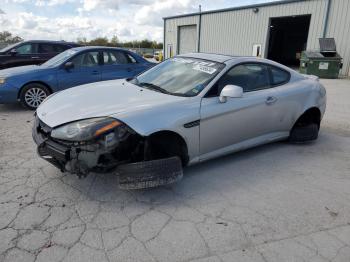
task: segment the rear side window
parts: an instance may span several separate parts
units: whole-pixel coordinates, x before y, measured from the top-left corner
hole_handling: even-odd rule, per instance
[[[69,46],[63,45],[54,45],[54,49],[56,53],[60,53],[70,48]]]
[[[55,49],[53,44],[39,44],[39,53],[56,53]]]
[[[128,53],[126,53],[127,58],[129,63],[137,63],[136,59],[131,55]]]
[[[266,66],[262,64],[255,64],[244,64],[238,65],[229,70],[217,83],[218,88],[217,95],[219,95],[222,89],[227,85],[236,85],[242,87],[244,92],[249,92],[267,88],[269,88],[269,76],[268,71]]]
[[[105,51],[103,52],[103,56],[104,64],[107,65],[122,64],[126,64],[130,62],[129,61],[127,57],[124,52],[116,51]]]
[[[90,52],[85,52],[74,57],[71,61],[74,65],[75,68],[89,67],[93,67],[98,65],[98,52],[96,51],[92,51]]]
[[[272,85],[280,85],[285,83],[289,81],[290,75],[287,71],[274,67],[270,67],[271,75],[272,80],[271,78]]]

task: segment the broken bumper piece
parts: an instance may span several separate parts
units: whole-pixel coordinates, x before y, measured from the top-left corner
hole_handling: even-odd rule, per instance
[[[129,190],[134,189],[139,189],[155,187],[171,184],[176,182],[182,179],[183,175],[182,165],[181,161],[179,157],[172,157],[170,158],[146,161],[121,165],[117,168],[117,172],[119,176],[119,186],[121,189],[125,189]]]

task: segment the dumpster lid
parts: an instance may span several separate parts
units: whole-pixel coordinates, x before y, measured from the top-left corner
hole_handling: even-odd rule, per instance
[[[337,60],[342,59],[340,55],[337,53],[322,53],[318,51],[314,50],[309,50],[307,51],[303,51],[302,54],[302,59],[305,58],[321,60]]]
[[[321,53],[336,53],[336,46],[335,39],[333,38],[319,38],[320,50]]]
[[[305,56],[309,58],[324,58],[324,57],[320,52],[316,51],[304,51]]]

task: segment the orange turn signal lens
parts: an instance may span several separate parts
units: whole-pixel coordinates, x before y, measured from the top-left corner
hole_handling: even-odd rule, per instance
[[[121,123],[117,121],[114,121],[109,124],[99,129],[95,132],[95,136],[98,136],[118,126],[122,124],[123,123]]]

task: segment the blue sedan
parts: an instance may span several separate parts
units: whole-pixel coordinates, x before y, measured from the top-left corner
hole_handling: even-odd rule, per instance
[[[134,53],[124,49],[103,47],[76,47],[68,50],[56,56],[39,66],[35,65],[18,67],[2,70],[0,70],[0,104],[20,102],[24,107],[30,109],[35,109],[52,93],[72,87],[94,82],[132,77],[144,71],[154,65]]]

